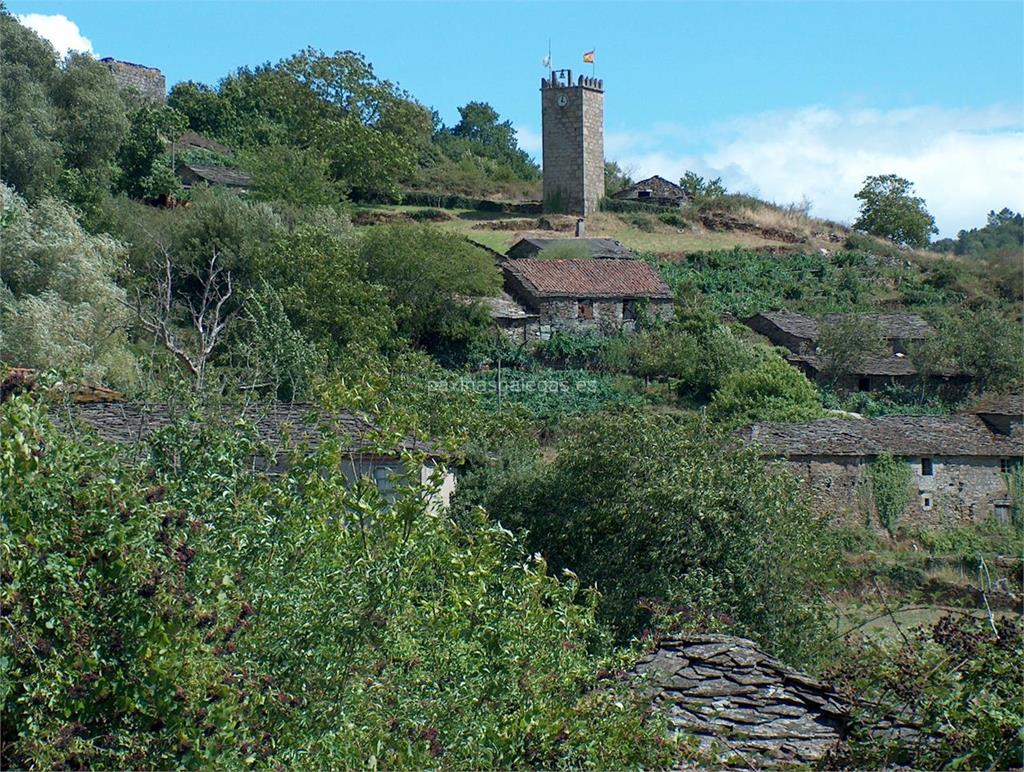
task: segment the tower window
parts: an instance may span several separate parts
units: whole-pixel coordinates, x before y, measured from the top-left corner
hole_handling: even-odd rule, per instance
[[[921,458],[921,476],[934,476],[933,460],[932,458]]]
[[[585,320],[593,319],[594,315],[593,306],[593,302],[588,300],[578,300],[578,319]]]

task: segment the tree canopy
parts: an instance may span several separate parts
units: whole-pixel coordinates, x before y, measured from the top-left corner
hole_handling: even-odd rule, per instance
[[[854,197],[861,202],[858,218],[852,227],[863,230],[872,235],[890,239],[899,244],[922,248],[928,246],[931,234],[937,232],[934,219],[927,211],[924,199],[913,195],[913,183],[894,174],[868,176],[862,188]]]

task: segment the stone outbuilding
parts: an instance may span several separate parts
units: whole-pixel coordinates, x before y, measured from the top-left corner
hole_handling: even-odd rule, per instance
[[[1003,521],[1010,519],[1012,505],[1007,477],[1024,456],[1024,439],[1018,398],[1018,412],[1012,414],[1012,397],[1004,407],[981,407],[985,410],[1004,410],[1000,413],[971,413],[948,416],[889,416],[867,419],[828,419],[796,423],[757,423],[742,430],[743,442],[759,447],[765,455],[785,461],[793,475],[802,480],[813,508],[840,523],[860,525],[873,510],[869,472],[871,463],[884,451],[904,459],[911,469],[911,480],[907,503],[899,522],[916,526],[943,527],[966,524],[994,516]]]
[[[612,199],[623,200],[667,206],[681,206],[691,201],[691,196],[680,186],[660,176],[656,175],[649,178],[642,180],[612,194]]]
[[[918,371],[908,355],[914,346],[933,336],[936,332],[922,317],[912,314],[887,313],[833,314],[818,318],[795,312],[780,310],[760,313],[744,320],[744,324],[764,336],[775,345],[783,347],[792,352],[786,359],[814,381],[828,368],[828,360],[817,352],[823,329],[854,316],[878,330],[888,349],[885,353],[864,356],[854,372],[845,374],[836,385],[842,390],[876,391],[893,384],[910,385],[918,381]],[[954,375],[952,371],[932,374],[935,379],[948,382]]]
[[[646,262],[634,259],[606,259],[598,260],[578,259],[519,259],[505,261],[502,266],[507,294],[530,314],[536,315],[536,337],[545,341],[554,332],[606,332],[635,329],[637,320],[644,315],[665,320],[671,319],[673,312],[673,294],[658,272]]]
[[[561,255],[561,257],[579,257],[588,256],[594,259],[629,259],[637,256],[615,239],[599,238],[550,239],[544,238],[522,238],[507,251],[507,259],[519,259],[544,257],[544,252],[550,248],[552,252],[565,251],[579,251],[581,255]]]
[[[386,496],[391,493],[396,476],[413,476],[423,483],[430,482],[435,474],[440,475],[440,483],[431,503],[436,509],[447,507],[456,485],[455,473],[444,464],[448,456],[433,445],[410,437],[393,439],[365,418],[348,412],[327,412],[305,403],[276,403],[257,405],[236,416],[222,415],[195,417],[164,403],[143,404],[124,401],[118,398],[95,398],[95,389],[77,389],[54,411],[57,421],[71,431],[81,428],[94,431],[104,440],[125,447],[139,447],[154,432],[167,427],[180,418],[196,428],[211,421],[223,421],[227,426],[237,416],[254,425],[266,454],[253,459],[254,467],[275,474],[286,470],[289,448],[315,450],[328,435],[338,438],[343,442],[342,472],[352,481],[363,476],[369,477]],[[424,458],[418,469],[407,470],[402,454],[407,452]]]
[[[251,186],[252,180],[249,175],[239,170],[221,166],[212,166],[183,163],[177,163],[176,171],[184,189],[188,190],[196,185],[203,184],[233,188],[245,193]]]

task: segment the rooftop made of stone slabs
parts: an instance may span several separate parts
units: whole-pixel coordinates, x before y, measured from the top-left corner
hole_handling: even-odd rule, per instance
[[[934,334],[934,330],[922,317],[912,314],[881,313],[832,314],[818,318],[795,312],[780,310],[764,312],[758,315],[774,324],[781,330],[796,337],[813,341],[818,339],[823,325],[835,324],[850,318],[854,317],[877,326],[884,338],[912,340],[926,338]]]
[[[888,416],[866,419],[827,419],[793,423],[771,422],[753,424],[741,430],[741,438],[745,444],[758,446],[771,455],[788,457],[801,456],[876,456],[883,452],[904,456],[1016,457],[1024,453],[1024,431],[1018,430],[1008,435],[995,434],[978,416],[968,415],[948,416]]]
[[[560,239],[534,238],[522,238],[508,250],[508,257],[514,259],[521,259],[535,257],[549,247],[564,244],[572,244],[586,250],[592,258],[599,259],[622,258],[636,258],[634,253],[616,240],[605,238],[582,238]]]

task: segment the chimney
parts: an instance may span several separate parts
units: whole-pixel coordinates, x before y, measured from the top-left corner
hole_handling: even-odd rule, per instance
[[[578,218],[576,222],[575,235],[576,238],[583,238],[585,231],[585,222],[583,218]]]

